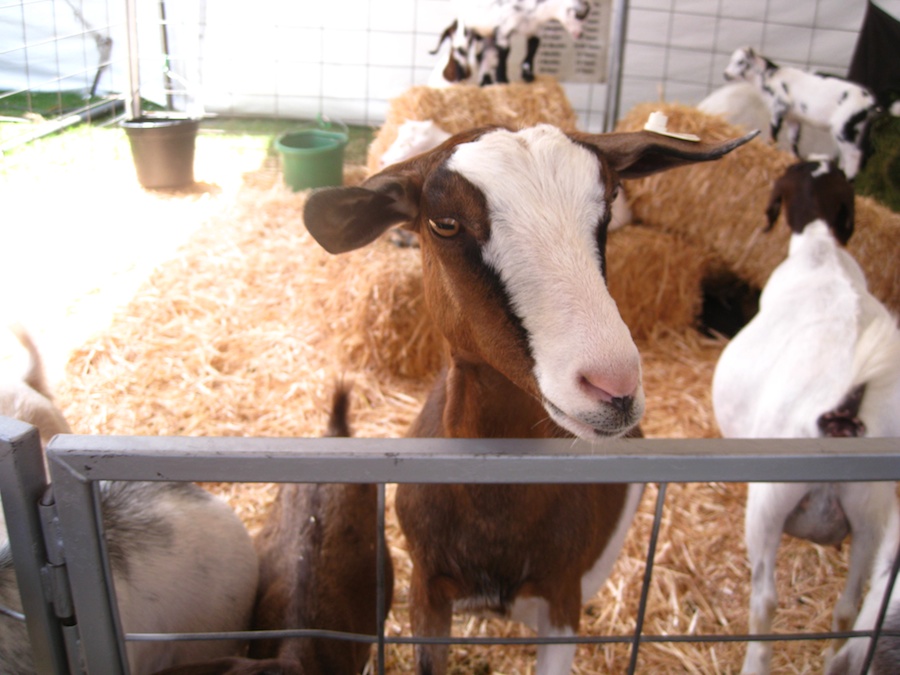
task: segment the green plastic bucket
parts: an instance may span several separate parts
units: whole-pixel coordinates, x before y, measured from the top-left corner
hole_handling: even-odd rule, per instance
[[[123,121],[121,125],[124,129],[129,140],[138,180],[143,187],[150,189],[177,188],[194,184],[194,167],[195,141],[199,126],[199,120],[190,118],[156,117],[147,116]]]
[[[310,128],[292,131],[283,134],[276,139],[275,146],[281,157],[285,184],[295,191],[318,187],[342,185],[343,179],[344,148],[349,140],[345,125],[329,123]]]

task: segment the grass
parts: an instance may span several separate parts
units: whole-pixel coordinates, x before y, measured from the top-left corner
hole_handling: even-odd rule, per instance
[[[863,170],[857,176],[855,186],[858,193],[875,198],[896,212],[900,212],[900,117],[885,115],[875,120],[872,125],[871,138],[873,153]]]

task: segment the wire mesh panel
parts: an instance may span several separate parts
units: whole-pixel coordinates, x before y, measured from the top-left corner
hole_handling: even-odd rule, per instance
[[[124,49],[124,5],[116,0],[19,0],[0,3],[0,142],[0,150],[5,151],[29,140],[87,121],[98,119],[122,108],[117,93],[124,89],[128,54]]]
[[[777,0],[749,3],[738,0],[631,0],[628,19],[627,45],[623,76],[623,111],[637,103],[661,99],[694,105],[714,88],[724,84],[722,73],[732,52],[742,46],[751,46],[779,65],[789,65],[846,76],[865,10],[865,3],[847,3],[824,0],[800,3]]]
[[[452,0],[350,0],[340,3],[287,3],[265,0],[253,4],[158,0],[21,0],[0,5],[0,103],[11,118],[37,114],[79,121],[80,107],[107,93],[127,93],[129,71],[139,82],[139,95],[149,103],[192,113],[293,118],[335,117],[349,123],[381,124],[391,100],[412,86],[426,83],[442,57],[434,53],[442,31],[454,20]],[[640,102],[661,99],[693,104],[723,82],[721,74],[729,54],[738,47],[751,44],[776,62],[846,75],[866,5],[825,0],[799,4],[784,0],[753,3],[725,0],[592,0],[592,33],[575,43],[555,21],[543,28],[544,53],[538,52],[538,66],[550,67],[574,54],[578,63],[591,65],[593,76],[564,79],[565,89],[584,129],[601,132],[610,118]],[[614,51],[609,64],[614,83],[621,72],[621,102],[613,96],[615,110],[609,111],[605,51],[624,38],[624,59],[619,62]],[[514,59],[522,55],[524,36],[515,36]],[[15,131],[4,129],[4,137],[24,134],[19,124]],[[128,39],[137,42],[129,55]],[[509,70],[516,79],[518,67]]]

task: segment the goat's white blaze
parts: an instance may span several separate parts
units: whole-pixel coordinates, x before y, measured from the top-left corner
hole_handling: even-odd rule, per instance
[[[460,145],[448,165],[485,193],[491,235],[482,252],[484,260],[501,278],[513,309],[526,329],[535,361],[535,375],[549,413],[558,424],[584,439],[623,434],[638,422],[643,410],[640,356],[602,276],[603,261],[597,238],[597,228],[609,209],[612,196],[605,193],[599,160],[592,152],[573,142],[557,128],[544,125],[513,133],[505,130],[492,131],[474,142]],[[609,403],[610,397],[634,397],[633,408],[623,415]]]

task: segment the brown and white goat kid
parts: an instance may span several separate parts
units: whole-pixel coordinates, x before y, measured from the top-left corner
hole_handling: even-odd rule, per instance
[[[796,163],[775,183],[767,213],[770,229],[783,208],[792,233],[788,256],[772,273],[762,293],[759,312],[725,347],[714,373],[712,393],[716,418],[723,436],[737,438],[811,438],[823,436],[900,436],[900,334],[895,317],[868,292],[863,270],[844,248],[853,231],[854,193],[844,174],[829,161]],[[853,539],[847,582],[833,612],[833,630],[848,630],[854,621],[864,585],[890,513],[897,509],[894,482],[858,483],[838,482],[819,484],[797,483],[751,483],[748,489],[745,536],[751,570],[750,633],[770,633],[776,607],[775,560],[782,532],[823,544],[838,544],[852,531]],[[771,642],[750,642],[742,672],[760,675],[770,672]]]
[[[638,425],[644,409],[640,356],[606,286],[605,240],[619,178],[641,176],[688,163],[718,158],[755,135],[721,144],[684,142],[649,132],[610,134],[565,133],[547,124],[516,131],[491,126],[458,134],[430,152],[389,167],[357,187],[324,189],[310,195],[303,214],[307,228],[325,249],[335,254],[364,246],[398,223],[419,234],[426,305],[448,343],[450,359],[407,435],[412,437],[493,438],[579,437],[590,440],[641,434]],[[577,631],[582,603],[596,593],[617,558],[638,503],[643,486],[622,484],[532,485],[402,485],[396,491],[396,508],[413,563],[409,598],[412,630],[416,636],[449,636],[453,609],[486,610],[527,620],[543,636],[571,636]],[[539,646],[537,674],[569,672],[576,648],[571,643]],[[446,672],[447,646],[417,645],[417,669],[420,674],[440,675]]]
[[[314,629],[373,635],[377,633],[377,486],[372,484],[283,484],[255,541],[260,563],[260,577],[253,623],[253,630]],[[158,675],[356,675],[362,672],[370,658],[370,643],[318,638],[252,640],[247,658],[225,658],[167,670]],[[327,436],[350,436],[347,420],[348,391],[340,385],[335,394]],[[383,542],[382,555],[384,563],[384,614],[390,609],[393,586],[393,568],[387,547]]]
[[[228,504],[192,483],[100,481],[99,489],[102,517],[122,628],[125,633],[162,633],[238,631],[248,629],[257,583],[257,559],[249,534]],[[56,434],[71,433],[68,423],[50,398],[37,348],[26,332],[17,326],[14,332],[29,355],[31,364],[22,381],[0,382],[0,415],[12,417],[37,427],[43,444]],[[128,642],[126,647],[129,670],[134,675],[148,675],[171,665],[237,653],[244,643],[233,640]],[[25,624],[0,612],[0,672],[4,675],[31,675],[35,669]],[[21,612],[21,602],[5,522],[0,508],[0,605]]]

